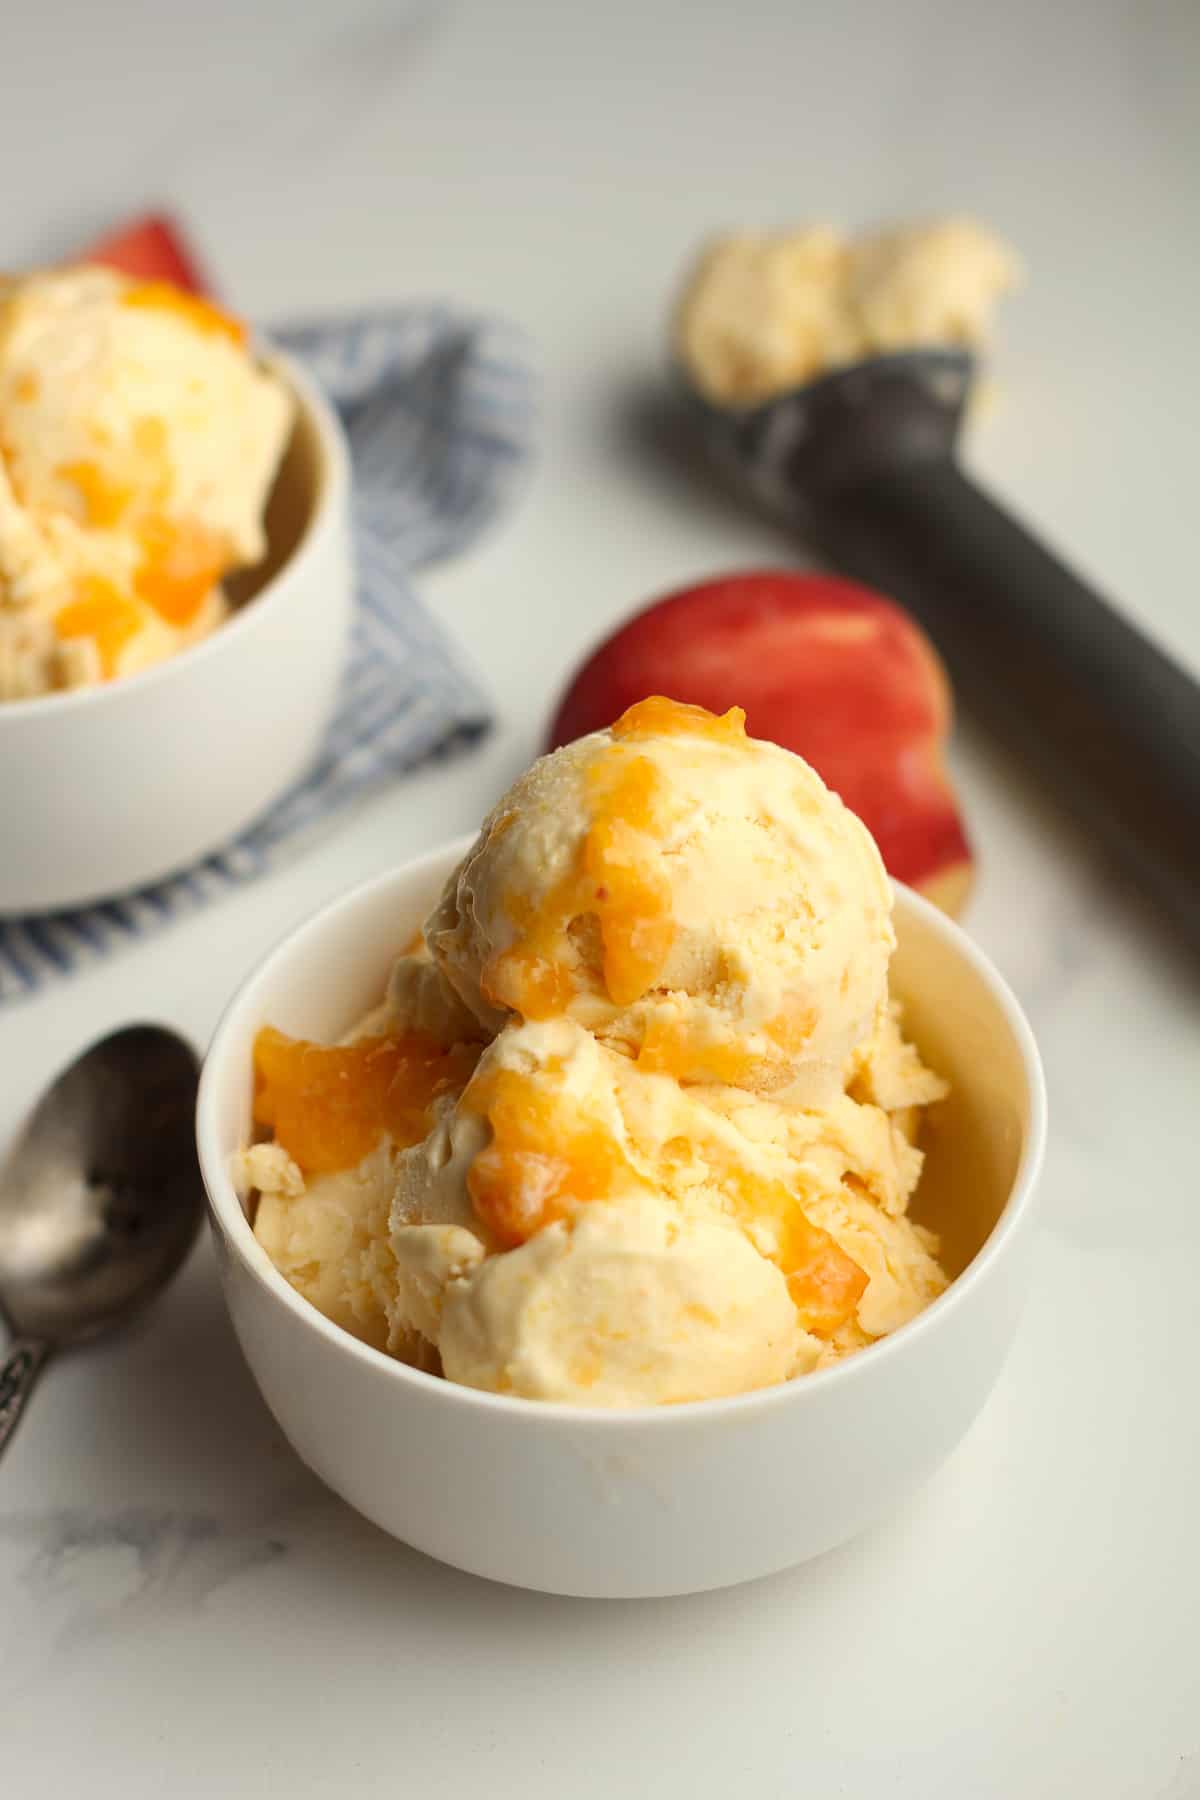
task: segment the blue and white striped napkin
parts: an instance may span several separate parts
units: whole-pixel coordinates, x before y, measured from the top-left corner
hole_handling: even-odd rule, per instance
[[[340,705],[315,766],[265,816],[224,849],[195,866],[145,890],[81,910],[0,922],[0,1004],[27,996],[207,905],[294,855],[353,802],[388,779],[477,738],[490,722],[485,694],[413,591],[412,571],[465,546],[510,502],[533,453],[537,384],[530,346],[520,333],[502,322],[462,314],[447,306],[427,304],[276,331],[273,338],[304,363],[335,403],[348,432],[353,462],[358,605]]]

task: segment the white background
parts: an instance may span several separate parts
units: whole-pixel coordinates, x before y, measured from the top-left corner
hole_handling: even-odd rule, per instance
[[[409,1793],[433,1800],[481,1787],[498,1796],[1086,1796],[1172,1800],[1200,1794],[1197,1103],[1200,1098],[1200,972],[1053,807],[963,720],[955,757],[983,867],[969,923],[1027,1005],[1049,1066],[1053,1133],[1031,1307],[1001,1385],[957,1456],[901,1517],[819,1564],[741,1591],[675,1602],[603,1605],[523,1596],[446,1571],[389,1541],[323,1492],[279,1439],[232,1343],[206,1242],[165,1304],[128,1338],[53,1366],[0,1471],[0,1788],[33,1800],[83,1783],[95,1796]],[[424,11],[354,0],[81,4],[5,5],[0,87],[0,267],[61,255],[135,206],[166,199],[186,218],[230,300],[262,320],[409,296],[442,295],[507,312],[533,330],[548,372],[541,471],[504,531],[425,582],[427,598],[488,678],[500,722],[484,750],[381,796],[302,863],[141,950],[0,1019],[0,1136],[59,1064],[100,1030],[140,1015],[170,1020],[202,1043],[238,978],[290,924],[349,883],[469,826],[536,747],[565,672],[582,647],[652,592],[721,568],[796,557],[793,547],[666,456],[644,423],[661,364],[663,309],[683,255],[715,225],[826,217],[850,223],[947,208],[974,209],[1019,245],[1030,281],[1004,313],[998,403],[974,427],[972,466],[1149,629],[1200,669],[1196,477],[1200,11],[1192,0],[1124,4],[786,4],[786,0],[473,3]]]

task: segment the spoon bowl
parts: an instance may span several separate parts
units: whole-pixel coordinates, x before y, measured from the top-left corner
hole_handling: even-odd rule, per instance
[[[36,1106],[0,1175],[0,1308],[18,1336],[0,1369],[0,1447],[13,1427],[34,1373],[51,1349],[82,1341],[116,1325],[151,1299],[173,1276],[194,1240],[203,1208],[203,1190],[192,1132],[199,1062],[184,1040],[162,1027],[137,1024],[96,1042],[62,1073]]]

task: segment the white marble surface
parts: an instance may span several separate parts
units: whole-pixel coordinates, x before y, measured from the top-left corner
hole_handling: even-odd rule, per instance
[[[1051,1796],[1173,1800],[1200,1794],[1200,1517],[1197,1113],[1200,1096],[1200,980],[1064,820],[973,738],[966,720],[956,755],[984,865],[971,925],[1027,1004],[1047,1058],[1054,1121],[1034,1290],[1015,1354],[985,1414],[939,1479],[892,1523],[814,1566],[741,1591],[664,1604],[592,1605],[511,1593],[441,1569],[386,1539],[325,1493],[280,1440],[244,1369],[223,1313],[206,1242],[163,1307],[126,1338],[53,1366],[0,1471],[0,1790],[35,1800],[85,1782],[91,1795],[461,1794],[477,1782],[496,1795]],[[642,596],[706,570],[786,556],[788,547],[657,456],[639,426],[638,387],[655,369],[665,287],[690,241],[716,222],[822,213],[849,220],[950,205],[975,207],[1022,246],[1032,279],[1005,319],[1002,404],[976,427],[973,464],[1179,654],[1200,665],[1200,610],[1194,603],[1199,12],[1191,0],[1134,3],[841,5],[470,3],[423,13],[357,0],[78,5],[45,0],[6,19],[0,162],[11,171],[0,229],[0,266],[60,252],[125,209],[162,196],[184,212],[232,296],[261,317],[422,292],[488,302],[526,321],[542,342],[550,375],[545,462],[521,513],[502,534],[428,582],[429,599],[489,673],[502,722],[484,751],[378,798],[315,855],[208,916],[0,1021],[0,1136],[83,1039],[136,1014],[164,1017],[203,1041],[236,980],[285,927],[343,886],[462,828],[534,748],[555,688],[578,649]]]

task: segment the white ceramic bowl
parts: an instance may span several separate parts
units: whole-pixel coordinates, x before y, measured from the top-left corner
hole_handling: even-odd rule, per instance
[[[1026,1290],[1034,1195],[1046,1127],[1039,1055],[1019,1008],[989,963],[954,924],[909,890],[898,889],[895,979],[915,1039],[955,1086],[932,1130],[917,1216],[937,1225],[956,1281],[922,1317],[838,1367],[742,1397],[666,1408],[605,1412],[482,1394],[406,1368],[330,1324],[289,1286],[256,1242],[229,1178],[231,1156],[249,1138],[254,1034],[264,1022],[319,1039],[334,1039],[379,999],[389,964],[435,898],[465,839],[352,892],[296,931],[252,976],[226,1013],[207,1056],[198,1103],[198,1141],[227,1302],[248,1362],[278,1423],[308,1467],[380,1527],[435,1557],[486,1577],[550,1592],[613,1598],[675,1594],[740,1582],[807,1559],[862,1531],[931,1474],[961,1437],[989,1394],[1013,1336]]]
[[[253,594],[212,637],[159,665],[111,684],[0,705],[0,916],[56,910],[145,885],[223,845],[267,808],[314,756],[333,710],[347,642],[352,604],[348,458],[341,424],[307,377],[287,357],[269,358],[298,397],[297,423],[268,507],[268,563],[252,574]]]

